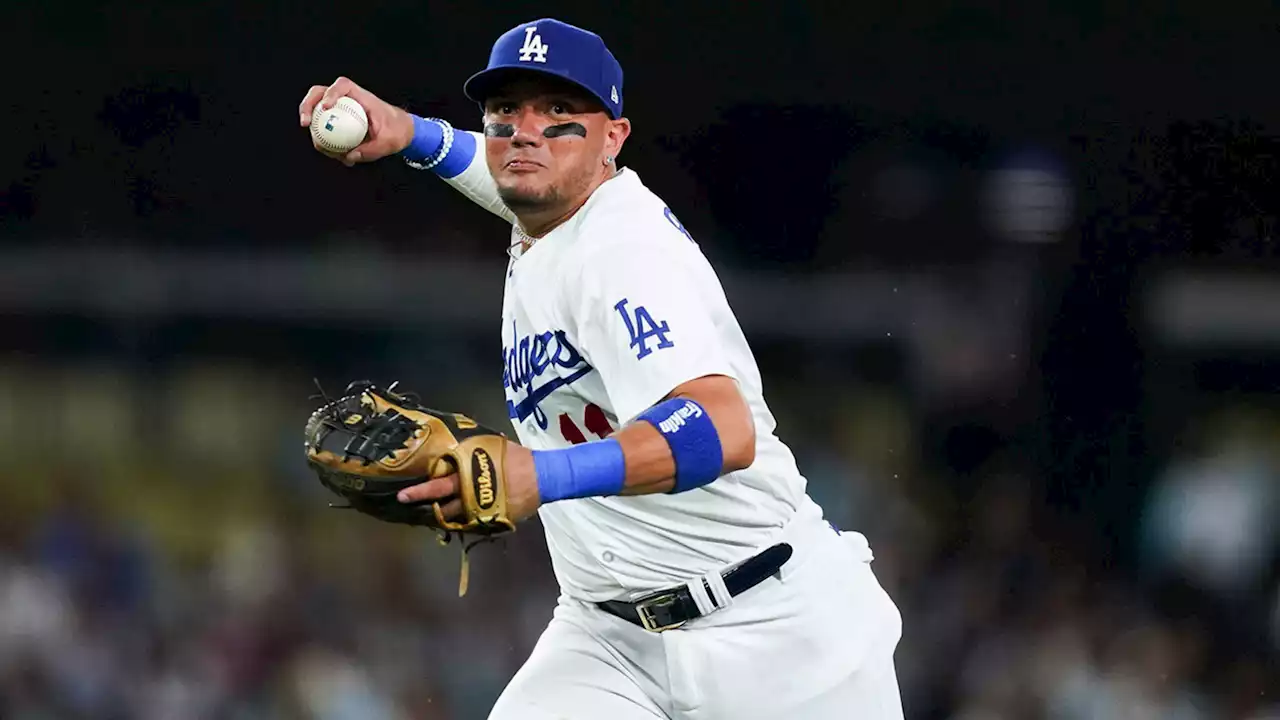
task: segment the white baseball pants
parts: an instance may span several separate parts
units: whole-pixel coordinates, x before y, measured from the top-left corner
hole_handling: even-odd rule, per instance
[[[837,533],[824,523],[797,520],[805,527],[789,529],[787,534],[795,552],[782,572],[736,597],[728,607],[664,633],[652,633],[609,614],[591,604],[562,597],[549,624],[528,659],[498,700],[488,720],[848,720],[903,720],[903,710],[892,657],[902,631],[900,612],[874,576],[866,538],[855,532]]]

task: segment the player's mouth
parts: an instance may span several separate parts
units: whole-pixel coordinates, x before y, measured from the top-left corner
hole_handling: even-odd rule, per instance
[[[514,159],[507,162],[505,169],[509,171],[517,173],[528,172],[533,172],[543,168],[544,166],[537,162],[525,159]]]

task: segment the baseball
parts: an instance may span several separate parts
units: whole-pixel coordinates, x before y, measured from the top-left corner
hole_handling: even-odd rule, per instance
[[[323,111],[318,103],[313,114],[310,128],[313,139],[316,145],[324,150],[335,153],[346,153],[358,146],[365,140],[368,128],[368,118],[362,106],[350,97],[342,97],[330,108]]]

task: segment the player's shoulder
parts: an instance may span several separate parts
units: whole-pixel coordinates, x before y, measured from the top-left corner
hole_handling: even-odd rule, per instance
[[[601,196],[585,216],[580,230],[581,240],[576,246],[582,262],[589,264],[639,262],[658,257],[669,263],[691,262],[701,264],[704,260],[696,243],[664,200],[645,186],[634,171],[626,170],[600,188]]]

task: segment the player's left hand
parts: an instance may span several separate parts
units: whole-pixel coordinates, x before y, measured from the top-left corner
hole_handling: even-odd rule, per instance
[[[507,491],[507,513],[509,518],[517,523],[533,515],[541,504],[532,453],[529,449],[507,440],[505,467],[505,476]],[[398,493],[397,498],[402,503],[411,503],[443,501],[442,513],[446,520],[455,520],[462,516],[463,509],[460,497],[459,475],[454,473],[406,488]]]
[[[378,387],[366,381],[352,383],[342,397],[325,403],[310,415],[304,431],[305,458],[324,486],[347,501],[347,506],[381,521],[434,528],[448,534],[492,536],[515,531],[517,518],[531,513],[527,479],[531,474],[532,456],[503,435],[460,413],[439,411],[422,404],[415,395]],[[402,490],[423,485],[416,493],[427,500],[403,502],[396,497]],[[513,461],[518,484],[511,483]]]
[[[467,550],[476,543],[515,531],[519,521],[533,514],[540,501],[532,452],[461,413],[443,412],[421,404],[414,395],[380,388],[364,380],[349,385],[343,397],[328,401],[309,416],[304,432],[304,449],[307,462],[325,487],[348,502],[344,506],[386,522],[433,528],[442,533],[442,543],[456,536],[480,536],[479,540],[464,545],[459,594],[465,595],[468,582]]]

